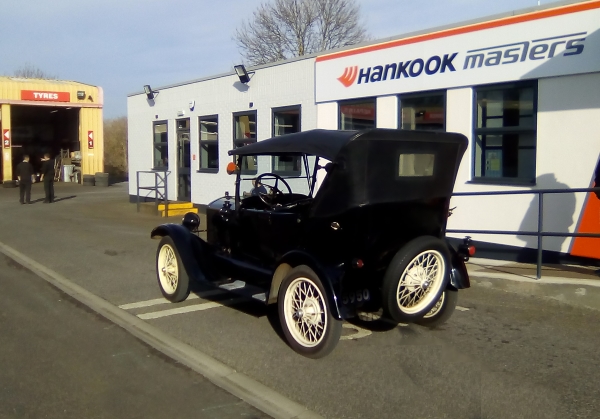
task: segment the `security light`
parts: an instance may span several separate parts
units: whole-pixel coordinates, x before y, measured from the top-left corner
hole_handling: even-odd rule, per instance
[[[245,84],[249,82],[250,80],[250,75],[254,74],[254,72],[248,72],[245,67],[244,65],[238,65],[234,66],[234,69],[240,81],[240,82]]]
[[[85,91],[77,91],[77,99],[81,100],[85,99],[86,95]]]
[[[149,86],[151,85],[144,85],[144,92],[149,100],[153,100],[155,96],[155,94],[158,94],[158,91],[152,90],[153,89]]]

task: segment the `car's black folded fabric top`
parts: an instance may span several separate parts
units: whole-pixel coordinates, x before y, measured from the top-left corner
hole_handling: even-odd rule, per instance
[[[283,154],[312,155],[325,158],[329,160],[333,160],[343,146],[357,135],[360,131],[336,131],[320,129],[312,130],[289,134],[284,135],[260,141],[229,151],[229,155],[278,155]]]

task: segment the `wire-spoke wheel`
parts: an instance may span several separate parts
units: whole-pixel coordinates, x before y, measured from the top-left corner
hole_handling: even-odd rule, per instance
[[[447,289],[445,289],[440,298],[429,312],[421,319],[416,321],[417,324],[432,328],[436,327],[446,322],[451,316],[456,308],[458,297],[458,291]]]
[[[164,297],[173,302],[177,302],[185,300],[189,294],[189,279],[182,264],[176,247],[171,237],[166,236],[161,239],[158,247],[157,254],[156,269],[158,282],[162,293]]]
[[[284,334],[290,345],[295,351],[307,357],[318,358],[325,356],[333,350],[339,340],[341,333],[341,321],[336,320],[331,314],[323,286],[317,275],[308,266],[302,265],[291,270],[281,284],[278,300],[279,315]]]
[[[449,278],[448,273],[448,250],[444,242],[434,237],[424,236],[411,241],[396,253],[389,266],[384,277],[383,288],[383,297],[385,313],[397,321],[414,321],[422,318],[433,308],[440,298]]]

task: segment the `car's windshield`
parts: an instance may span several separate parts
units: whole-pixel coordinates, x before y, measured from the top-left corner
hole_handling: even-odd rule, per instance
[[[313,156],[276,155],[272,156],[255,156],[256,166],[255,171],[245,170],[242,167],[242,172],[240,178],[240,194],[242,198],[259,195],[261,193],[271,193],[275,189],[284,194],[299,194],[309,197],[313,195],[313,175],[317,158]]]

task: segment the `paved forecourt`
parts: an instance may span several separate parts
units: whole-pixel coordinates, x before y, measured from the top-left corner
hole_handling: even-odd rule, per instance
[[[587,323],[600,320],[598,312],[483,286],[461,291],[458,309],[446,326],[434,331],[412,325],[402,325],[388,332],[374,332],[345,323],[343,339],[332,354],[321,360],[310,360],[295,354],[283,341],[274,310],[215,290],[198,288],[184,303],[172,304],[161,298],[154,270],[157,242],[149,239],[150,229],[165,220],[152,215],[135,213],[135,205],[128,203],[126,184],[119,184],[104,189],[58,184],[56,204],[20,206],[14,190],[0,190],[0,208],[3,214],[0,242],[107,303],[132,324],[147,325],[166,341],[212,357],[251,382],[260,384],[308,410],[324,417],[447,417],[451,418],[478,417],[587,417],[600,406],[594,394],[598,379],[589,373],[588,365],[598,364],[597,336],[588,330]],[[43,194],[34,185],[34,199]]]

